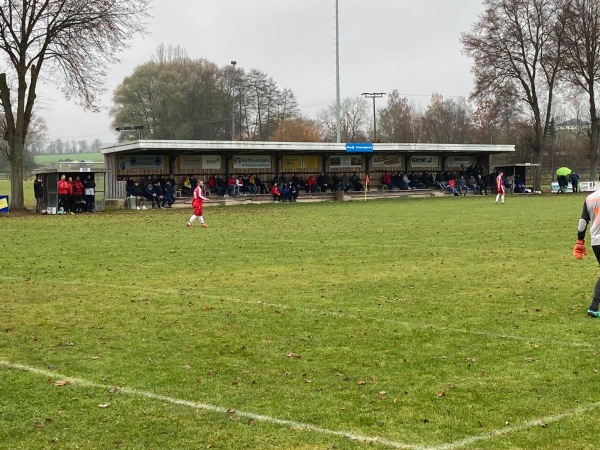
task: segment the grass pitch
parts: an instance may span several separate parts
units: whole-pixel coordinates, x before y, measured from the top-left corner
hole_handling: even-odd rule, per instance
[[[577,261],[571,255],[584,196],[512,196],[505,205],[495,205],[492,197],[386,200],[342,203],[253,205],[205,208],[208,229],[184,227],[192,210],[126,211],[89,215],[0,217],[0,449],[77,448],[361,449],[368,448],[443,449],[596,448],[598,438],[589,431],[600,417],[600,366],[596,344],[600,321],[585,316],[599,269],[589,246],[587,260]]]

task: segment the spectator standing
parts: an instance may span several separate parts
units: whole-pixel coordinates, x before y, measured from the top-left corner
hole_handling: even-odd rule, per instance
[[[187,227],[193,227],[193,223],[197,217],[202,227],[208,227],[204,220],[203,215],[203,205],[204,201],[211,201],[205,196],[203,191],[204,187],[204,181],[200,180],[197,185],[193,192],[192,206],[194,211],[190,219],[187,223]]]
[[[81,213],[85,207],[84,192],[84,185],[79,176],[78,175],[73,183],[74,204],[73,205],[74,212]]]
[[[175,187],[171,183],[169,180],[167,180],[164,187],[163,192],[163,196],[162,207],[165,208],[165,203],[167,208],[171,208],[173,204],[174,204],[176,200],[175,192]]]
[[[500,200],[503,205],[505,201],[505,187],[503,177],[504,174],[501,170],[497,175],[495,184],[496,186],[496,196],[495,203],[497,204],[499,200]]]
[[[74,215],[75,204],[74,189],[74,183],[72,177],[68,177],[68,181],[67,179],[69,185],[68,190],[68,197],[67,208],[66,212],[70,214]]]
[[[579,176],[577,173],[573,172],[570,176],[570,180],[572,187],[572,192],[574,193],[578,193],[579,191]]]
[[[58,200],[58,206],[60,214],[66,214],[68,206],[69,184],[66,179],[66,175],[63,174],[57,184]]]
[[[37,175],[34,184],[34,195],[36,199],[36,213],[41,213],[43,210],[44,187],[43,182],[40,175]]]
[[[86,204],[86,211],[89,213],[95,213],[95,190],[96,184],[90,173],[87,177],[84,181],[84,192]]]

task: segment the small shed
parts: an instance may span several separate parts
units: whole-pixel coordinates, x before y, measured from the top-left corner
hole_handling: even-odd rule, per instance
[[[67,178],[72,177],[74,180],[78,175],[82,181],[90,175],[96,184],[95,191],[95,211],[105,211],[105,192],[106,170],[103,163],[93,162],[75,162],[61,162],[57,167],[47,167],[36,170],[35,174],[41,176],[44,187],[44,208],[54,208],[58,209],[58,191],[57,187],[60,177],[64,174]]]
[[[541,190],[539,186],[535,186],[535,181],[538,169],[540,171],[540,164],[534,163],[518,163],[516,164],[495,167],[495,172],[504,172],[505,178],[512,177],[513,184],[518,180],[524,180],[525,186],[529,188],[533,191],[539,191]]]

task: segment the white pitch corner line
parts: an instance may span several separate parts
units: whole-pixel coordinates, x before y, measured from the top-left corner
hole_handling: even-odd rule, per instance
[[[273,417],[236,410],[233,414],[227,408],[165,396],[141,390],[121,387],[117,387],[117,393],[131,395],[188,407],[223,414],[231,414],[248,419],[255,420],[326,435],[341,437],[353,441],[380,445],[398,449],[415,450],[428,450],[425,447],[398,442],[381,437],[364,436],[350,432],[331,430],[304,423],[280,419]],[[67,380],[70,384],[107,390],[115,387],[79,378],[70,377],[54,372],[14,363],[4,360],[0,360],[0,365],[10,369],[16,369],[54,379]]]

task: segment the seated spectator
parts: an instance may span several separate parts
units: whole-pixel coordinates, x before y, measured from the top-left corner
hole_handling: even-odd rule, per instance
[[[467,185],[468,189],[472,190],[474,194],[475,195],[476,195],[480,194],[480,190],[476,180],[474,176],[472,175],[471,174],[467,180]]]
[[[167,180],[163,189],[163,196],[162,207],[165,208],[165,204],[167,205],[166,207],[171,208],[173,204],[174,204],[176,200],[175,191],[175,187]]]
[[[453,194],[454,196],[458,196],[460,195],[458,190],[456,187],[456,183],[455,179],[450,179],[448,182],[448,190],[450,190]]]
[[[227,194],[224,196],[229,196],[229,194],[234,195],[234,196],[240,194],[239,189],[236,182],[236,178],[232,175],[230,175],[227,182]]]
[[[153,189],[153,193],[154,191],[157,206],[159,209],[162,208],[163,201],[164,197],[163,187],[160,181],[157,181],[155,185],[154,183]]]
[[[314,175],[310,175],[308,178],[306,185],[306,192],[309,193],[315,193],[317,190],[317,180]]]
[[[134,188],[131,195],[136,197],[136,209],[141,209],[146,210],[145,201],[144,190],[143,186],[139,186],[141,185],[137,181],[135,182],[134,183]]]
[[[290,192],[289,185],[290,184],[286,183],[281,185],[279,189],[280,193],[280,198],[282,202],[289,202],[290,200]]]
[[[191,196],[193,191],[191,187],[191,184],[188,178],[183,181],[182,191],[182,195],[183,195],[187,197]]]
[[[244,193],[245,196],[247,194],[246,190],[244,190],[244,179],[241,175],[235,178],[235,185],[237,189],[238,194]]]
[[[126,186],[126,196],[134,196],[135,187],[134,186],[135,182],[134,181],[131,177],[127,177]]]
[[[466,196],[468,191],[468,189],[466,181],[464,177],[464,175],[460,175],[460,176],[456,181],[456,187],[458,190],[460,195],[462,195]]]
[[[144,189],[143,194],[145,199],[152,203],[152,208],[154,208],[156,204],[160,205],[157,200],[156,195],[153,184],[150,182],[148,182]]]
[[[274,202],[279,202],[280,200],[281,194],[278,188],[278,187],[277,183],[273,183],[273,184],[270,189],[270,193],[274,196],[273,197]]]
[[[479,194],[482,195],[484,194],[487,195],[487,189],[486,184],[481,175],[477,175],[477,179],[476,181],[479,188]]]
[[[386,172],[386,173],[383,174],[382,179],[382,184],[386,186],[389,191],[393,190],[393,183],[392,178],[390,174]]]
[[[359,177],[356,172],[354,172],[351,178],[350,183],[354,191],[362,191],[363,189],[363,185]]]
[[[288,201],[291,202],[297,202],[297,200],[299,193],[297,189],[294,185],[292,181],[288,181]]]
[[[208,186],[209,190],[214,192],[218,195],[217,189],[218,191],[218,189],[216,177],[213,173],[209,178],[208,182]]]
[[[254,175],[250,175],[250,176],[248,179],[248,189],[251,194],[258,194],[259,192],[259,188],[256,184],[256,180]]]
[[[319,188],[321,193],[322,192],[326,192],[329,187],[329,181],[327,175],[323,172],[322,172],[317,179],[317,185]]]

